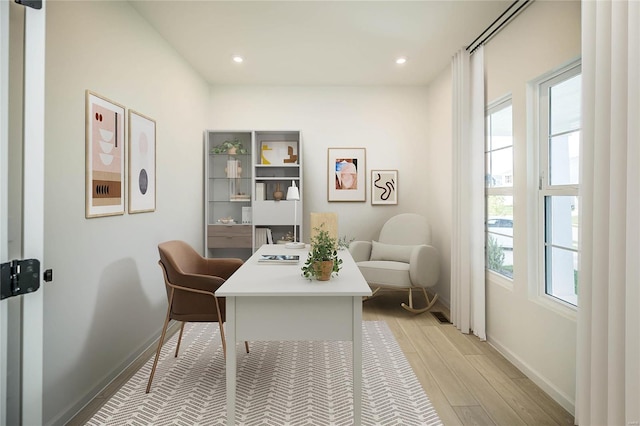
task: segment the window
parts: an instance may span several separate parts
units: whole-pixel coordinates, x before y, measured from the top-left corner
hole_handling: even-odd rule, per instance
[[[579,64],[574,64],[549,78],[539,83],[539,175],[538,198],[541,229],[540,236],[542,285],[546,295],[577,307],[577,300],[579,208],[578,192],[579,186],[579,151],[581,128],[581,77]]]
[[[513,142],[512,107],[510,98],[498,101],[488,107],[486,121],[485,166],[485,187],[486,199],[485,203],[486,213],[485,221],[486,225],[486,268],[509,278],[513,278]]]

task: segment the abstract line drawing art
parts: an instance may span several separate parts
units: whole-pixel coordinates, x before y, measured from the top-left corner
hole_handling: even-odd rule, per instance
[[[394,205],[398,204],[398,170],[372,170],[371,179],[372,184],[371,205]]]
[[[129,169],[128,173],[129,191],[129,200],[128,209],[129,213],[155,212],[156,197],[156,121],[133,110],[129,110]]]
[[[86,195],[85,216],[89,218],[124,214],[124,180],[125,158],[125,108],[120,105],[92,92],[87,89],[86,93],[85,142],[86,164],[85,177]]]

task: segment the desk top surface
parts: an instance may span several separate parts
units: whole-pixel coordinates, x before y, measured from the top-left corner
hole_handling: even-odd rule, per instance
[[[258,250],[216,291],[216,295],[221,297],[244,296],[366,296],[371,295],[371,291],[360,271],[347,249],[338,251],[338,257],[343,260],[342,268],[337,276],[333,276],[329,281],[309,280],[302,275],[301,269],[307,259],[308,249],[289,249],[281,245],[264,245]],[[287,255],[300,255],[299,263],[288,264],[272,263],[262,263],[257,260],[264,254]]]

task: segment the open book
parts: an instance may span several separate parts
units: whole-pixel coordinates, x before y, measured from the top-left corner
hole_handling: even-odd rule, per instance
[[[269,254],[261,255],[258,261],[262,263],[298,263],[300,256],[298,255],[291,255]]]

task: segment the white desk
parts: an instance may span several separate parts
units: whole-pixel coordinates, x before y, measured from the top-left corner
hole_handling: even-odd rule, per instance
[[[236,380],[236,342],[246,341],[323,340],[352,341],[354,413],[354,425],[361,425],[362,357],[362,297],[371,295],[371,291],[347,249],[340,251],[339,256],[344,262],[338,276],[324,282],[315,280],[310,281],[301,275],[301,269],[307,257],[307,249],[290,249],[276,245],[264,245],[216,291],[216,296],[226,297],[226,339],[227,421],[229,425],[235,425]],[[300,264],[259,264],[257,258],[262,254],[300,254]]]

